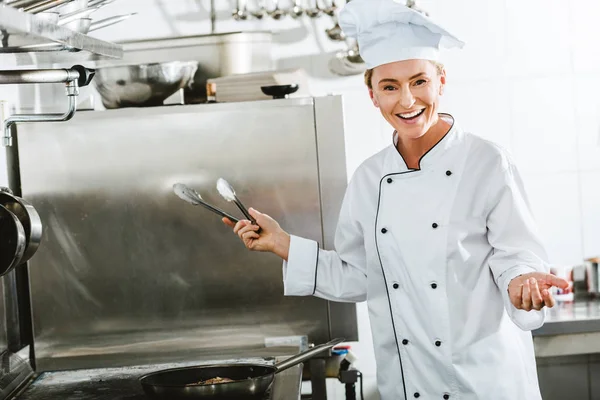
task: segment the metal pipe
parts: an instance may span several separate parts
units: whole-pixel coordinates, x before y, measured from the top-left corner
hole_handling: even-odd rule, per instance
[[[3,141],[3,146],[12,146],[12,141],[11,128],[13,124],[24,122],[59,122],[66,121],[72,118],[76,111],[76,100],[79,93],[77,82],[76,80],[67,83],[68,110],[62,114],[17,114],[10,116],[4,120]]]
[[[64,83],[78,80],[80,76],[79,72],[73,69],[37,69],[35,70],[12,70],[0,71],[0,84],[17,84],[50,83]]]

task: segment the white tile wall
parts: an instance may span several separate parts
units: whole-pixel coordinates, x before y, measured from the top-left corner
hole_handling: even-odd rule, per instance
[[[583,246],[583,254],[585,258],[600,256],[600,213],[598,210],[600,206],[600,169],[595,171],[586,171],[581,173],[582,216]]]
[[[552,262],[556,264],[579,263],[583,257],[600,255],[600,81],[600,55],[596,43],[600,33],[600,3],[596,0],[490,0],[424,0],[420,3],[437,19],[468,43],[463,51],[447,54],[445,60],[449,81],[441,110],[451,112],[463,128],[499,143],[512,152],[524,177],[528,193]],[[314,95],[343,94],[345,107],[347,170],[351,175],[360,162],[390,142],[391,130],[370,102],[360,76],[336,77],[327,70],[328,58],[344,44],[329,42],[323,30],[333,25],[331,20],[248,21],[241,23],[228,20],[230,2],[219,1],[217,32],[244,30],[277,30],[273,55],[279,67],[303,67],[311,74],[310,87]],[[96,32],[95,36],[108,40],[121,40],[209,33],[208,12],[209,0],[124,0],[97,13],[97,19],[116,13],[139,12],[137,16],[124,23]],[[366,304],[358,304],[360,341],[353,346],[360,359],[359,366],[366,376],[365,399],[378,399],[374,382],[375,366]],[[328,383],[332,400],[343,400],[343,386],[334,381]],[[11,98],[11,94],[0,92],[0,98]],[[0,163],[4,163],[4,154],[0,151]],[[0,184],[5,172],[0,169]]]

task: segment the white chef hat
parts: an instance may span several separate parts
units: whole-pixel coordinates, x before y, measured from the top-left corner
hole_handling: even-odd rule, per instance
[[[424,15],[404,5],[402,0],[350,0],[342,9],[339,16],[339,23],[343,31],[347,36],[357,39],[359,48],[360,54],[369,69],[383,64],[410,59],[423,59],[435,61],[439,61],[439,53],[442,48],[463,47],[464,43]]]

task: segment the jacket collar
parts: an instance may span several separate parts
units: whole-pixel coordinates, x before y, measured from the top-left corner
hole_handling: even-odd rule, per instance
[[[445,154],[449,149],[462,141],[464,135],[462,131],[458,126],[453,116],[449,114],[444,114],[440,113],[439,116],[448,122],[451,126],[447,133],[427,152],[420,158],[420,170],[428,169],[440,162],[444,157]],[[420,171],[415,169],[409,169],[406,164],[403,158],[396,147],[398,139],[397,132],[394,130],[392,143],[388,148],[385,166],[385,174]]]

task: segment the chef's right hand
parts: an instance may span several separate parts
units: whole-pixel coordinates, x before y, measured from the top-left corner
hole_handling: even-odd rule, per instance
[[[267,215],[250,208],[248,211],[252,217],[256,220],[256,224],[252,224],[250,220],[241,220],[236,224],[227,218],[221,219],[225,224],[233,228],[233,231],[240,237],[247,248],[254,251],[272,252],[287,261],[289,253],[290,241],[290,235],[282,229],[278,223],[274,219]],[[256,231],[260,229],[260,233]]]

